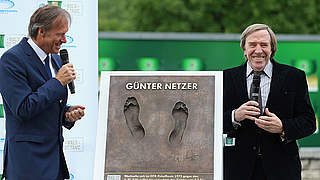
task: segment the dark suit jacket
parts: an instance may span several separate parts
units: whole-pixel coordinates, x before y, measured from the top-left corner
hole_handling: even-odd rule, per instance
[[[4,176],[10,180],[56,180],[59,170],[63,173],[65,178],[69,178],[69,175],[62,149],[63,144],[62,129],[62,125],[66,125],[70,129],[74,123],[66,123],[64,114],[66,110],[67,90],[57,79],[49,77],[42,62],[31,47],[27,42],[27,38],[23,38],[21,42],[3,54],[0,61],[0,91],[3,99],[6,116],[6,138],[4,152]],[[61,66],[61,58],[57,55],[52,55],[53,66],[58,70]]]
[[[271,60],[273,65],[273,69],[270,90],[266,106],[271,112],[276,114],[282,122],[285,133],[286,142],[282,142],[279,134],[270,133],[259,128],[255,125],[253,121],[247,119],[241,122],[241,127],[235,129],[232,124],[231,116],[231,112],[249,100],[247,91],[246,78],[246,63],[237,67],[225,70],[224,74],[224,133],[236,138],[235,147],[224,147],[224,180],[250,180],[254,167],[256,158],[257,144],[261,145],[263,167],[268,179],[275,180],[301,180],[301,164],[299,156],[298,147],[295,140],[305,137],[313,133],[316,129],[314,112],[310,102],[305,74],[304,72],[293,67],[281,64]]]

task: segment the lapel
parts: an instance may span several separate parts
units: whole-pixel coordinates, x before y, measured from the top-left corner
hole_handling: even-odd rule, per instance
[[[287,69],[282,66],[273,59],[272,58],[271,62],[273,65],[272,78],[271,80],[270,91],[269,93],[267,102],[266,107],[270,107],[270,103],[275,99],[277,95],[281,94],[281,91],[285,82],[284,82],[286,74],[287,74]]]
[[[62,66],[60,56],[57,54],[51,54],[51,58],[53,67],[55,70],[57,74],[58,71],[61,67]],[[60,103],[61,108],[64,108],[65,104],[66,104],[67,96],[66,96],[63,98],[63,102]],[[66,95],[67,95],[67,88],[65,88]]]
[[[32,48],[27,42],[28,38],[24,37],[20,42],[20,44],[25,53],[28,57],[30,64],[36,69],[37,69],[42,76],[45,80],[49,80],[49,76],[46,70],[45,69],[44,65],[38,56]]]
[[[52,53],[51,57],[53,68],[54,68],[56,72],[56,74],[61,67],[61,64],[59,63],[57,55],[53,55]]]
[[[240,93],[238,97],[246,97],[245,100],[245,101],[249,101],[247,86],[246,73],[246,68],[247,62],[245,62],[245,63],[239,66],[233,75],[234,75],[232,79],[235,88],[239,88],[239,91],[236,91]]]

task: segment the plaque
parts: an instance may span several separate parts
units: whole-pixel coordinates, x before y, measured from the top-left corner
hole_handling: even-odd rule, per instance
[[[95,179],[114,180],[205,180],[220,179],[222,174],[222,72],[216,72],[111,72],[104,72],[101,77],[99,114],[95,166]]]

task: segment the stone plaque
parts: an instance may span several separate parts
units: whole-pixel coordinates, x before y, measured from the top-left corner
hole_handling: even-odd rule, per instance
[[[152,76],[146,75],[136,75],[128,76],[118,75],[110,76],[108,80],[107,106],[105,110],[106,131],[104,141],[105,149],[104,164],[104,180],[113,180],[208,180],[214,179],[214,141],[215,127],[216,77],[211,75],[192,75],[176,76],[162,75]]]

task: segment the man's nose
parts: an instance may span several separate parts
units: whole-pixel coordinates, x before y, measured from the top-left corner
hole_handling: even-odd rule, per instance
[[[67,42],[66,37],[66,35],[63,35],[61,39],[61,43],[66,43]]]
[[[263,52],[261,46],[258,44],[256,47],[255,52],[258,53],[262,53]]]

